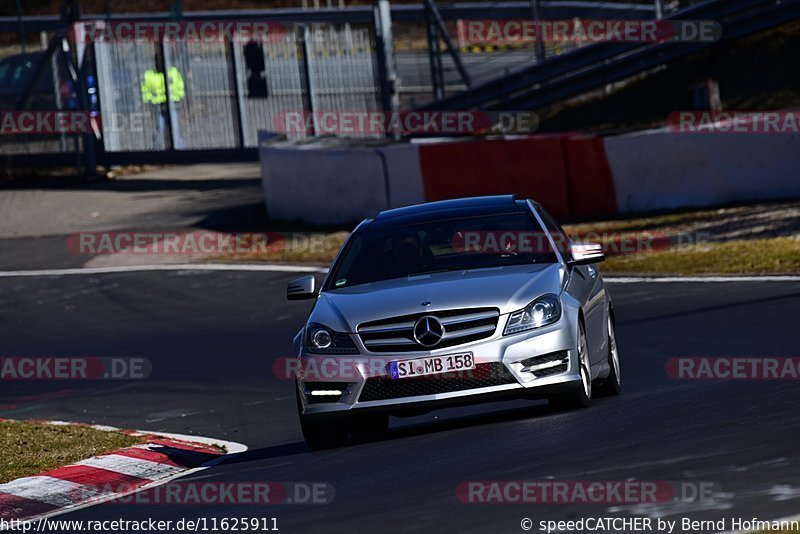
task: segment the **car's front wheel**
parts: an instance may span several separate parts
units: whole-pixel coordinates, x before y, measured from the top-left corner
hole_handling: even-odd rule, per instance
[[[296,387],[296,397],[299,417],[302,433],[306,444],[313,450],[318,450],[334,448],[344,446],[347,441],[347,428],[343,421],[328,416],[320,415],[303,415],[299,391]]]
[[[577,359],[581,381],[580,385],[572,391],[549,398],[549,403],[554,409],[561,410],[583,408],[589,406],[592,396],[592,382],[591,378],[589,354],[583,322],[579,322],[578,343],[577,342],[578,357]]]
[[[602,396],[614,396],[619,394],[621,390],[620,367],[619,355],[615,332],[615,328],[611,316],[609,316],[608,323],[608,363],[610,370],[608,376],[602,380],[596,389]]]

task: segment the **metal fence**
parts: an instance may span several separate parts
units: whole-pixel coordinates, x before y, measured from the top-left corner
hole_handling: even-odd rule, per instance
[[[287,33],[284,38],[268,43],[265,48],[265,74],[268,81],[269,97],[265,99],[241,99],[241,128],[245,146],[256,146],[258,141],[257,134],[258,130],[275,131],[275,123],[284,114],[306,108],[307,97],[306,84],[303,77],[305,71],[302,59],[302,47],[296,35]],[[246,76],[242,69],[237,69],[237,90],[240,95],[246,94]],[[244,50],[242,46],[234,46],[236,66],[245,65]]]
[[[235,38],[231,41],[205,42],[177,40],[160,43],[106,42],[95,44],[98,77],[104,118],[103,137],[106,151],[231,149],[256,146],[258,130],[282,132],[282,121],[286,114],[295,113],[307,116],[313,111],[371,111],[379,109],[379,86],[373,63],[373,41],[368,28],[345,25],[320,25],[311,30],[304,26],[293,27],[279,38],[254,43]],[[179,98],[172,77],[166,76],[170,101],[164,104],[146,103],[139,81],[147,70],[167,73],[176,68],[184,84]],[[248,93],[248,71],[245,55],[245,46],[257,46],[264,59],[264,76],[267,94],[254,97]],[[303,137],[307,133],[289,130],[288,137]]]
[[[156,43],[118,42],[95,43],[96,65],[100,98],[104,119],[102,136],[106,151],[149,151],[164,150],[168,147],[164,124],[165,118],[159,109],[146,109],[142,99],[140,83],[142,74],[149,70],[156,71]]]
[[[309,83],[311,91],[311,105],[314,111],[331,111],[335,112],[348,111],[375,111],[380,109],[379,90],[380,85],[377,78],[373,52],[375,45],[367,29],[355,30],[348,25],[341,27],[329,26],[316,28],[307,33],[308,45]]]

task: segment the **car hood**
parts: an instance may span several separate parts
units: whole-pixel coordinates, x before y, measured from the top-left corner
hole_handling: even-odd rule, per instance
[[[322,324],[342,332],[355,332],[358,325],[364,322],[427,311],[434,313],[441,310],[481,307],[498,307],[503,314],[520,309],[539,296],[548,293],[560,294],[565,273],[560,264],[531,264],[430,274],[359,285],[321,293],[308,321]],[[423,306],[422,302],[430,302],[429,306]]]

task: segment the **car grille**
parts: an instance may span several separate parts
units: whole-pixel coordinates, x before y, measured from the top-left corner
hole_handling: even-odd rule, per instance
[[[498,308],[474,308],[431,312],[424,312],[364,323],[358,326],[358,333],[367,350],[374,352],[404,352],[445,348],[484,339],[492,336],[496,330],[500,314]],[[424,347],[414,340],[413,331],[416,321],[423,316],[435,316],[444,326],[444,334],[440,342],[432,347]]]
[[[443,374],[424,377],[393,380],[385,378],[371,378],[366,380],[364,387],[359,397],[359,402],[377,401],[391,399],[446,393],[519,383],[501,362],[490,363],[477,364],[474,370]]]

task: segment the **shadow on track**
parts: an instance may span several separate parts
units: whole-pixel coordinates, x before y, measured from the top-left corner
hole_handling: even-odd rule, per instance
[[[495,424],[499,423],[526,420],[543,417],[557,417],[561,414],[573,413],[577,415],[584,411],[559,412],[551,408],[545,403],[539,402],[538,404],[510,409],[477,414],[457,416],[448,420],[424,422],[390,430],[384,437],[378,440],[359,440],[351,439],[349,445],[354,446],[382,442],[391,442],[395,440],[461,429]],[[301,441],[250,450],[235,456],[223,464],[230,465],[267,460],[313,452]],[[348,447],[332,450],[346,450]]]

